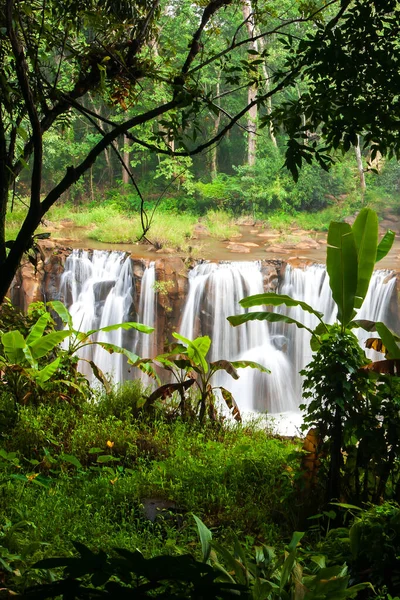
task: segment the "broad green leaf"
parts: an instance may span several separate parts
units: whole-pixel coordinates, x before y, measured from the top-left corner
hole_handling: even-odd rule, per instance
[[[357,252],[353,234],[350,225],[345,223],[332,222],[329,227],[327,253],[327,270],[330,280],[330,286],[333,298],[337,305],[338,309],[338,313],[337,318],[344,327],[348,324],[355,314],[354,310],[357,287],[358,272],[357,259]]]
[[[358,276],[355,303],[355,308],[360,308],[366,296],[376,260],[378,239],[378,218],[376,212],[364,207],[359,213],[352,227],[353,236],[357,252],[358,264]]]
[[[202,558],[203,562],[207,563],[209,559],[211,551],[211,546],[212,534],[210,530],[206,526],[197,516],[193,514],[193,518],[195,519],[199,536],[201,542],[202,550]]]
[[[193,339],[192,345],[195,350],[195,354],[191,357],[189,352],[188,356],[194,360],[196,355],[199,362],[195,361],[197,364],[201,364],[205,373],[209,372],[208,371],[208,364],[206,360],[207,355],[211,345],[211,339],[207,336],[197,337],[194,341]]]
[[[31,329],[26,339],[26,343],[29,345],[38,339],[42,336],[47,325],[51,317],[49,313],[43,313],[38,320]]]
[[[78,459],[73,455],[65,454],[61,454],[59,458],[60,458],[61,461],[66,462],[80,469],[84,468],[82,466],[82,465]]]
[[[149,334],[154,332],[154,328],[149,326],[134,322],[127,322],[123,323],[115,324],[92,330],[86,332],[86,335],[89,336],[95,333],[101,332],[105,332],[114,331],[121,329],[127,330],[134,329],[140,332]]]
[[[222,556],[224,562],[229,572],[234,574],[237,581],[241,584],[246,585],[246,581],[247,579],[244,565],[231,554],[223,545],[216,542],[212,540],[212,546],[218,554]]]
[[[275,306],[284,305],[288,307],[294,307],[299,306],[305,311],[315,315],[321,322],[323,314],[316,310],[306,303],[302,301],[291,298],[290,296],[268,292],[270,293],[257,294],[243,299],[239,302],[242,307],[247,308],[260,305]]]
[[[303,324],[298,321],[287,316],[279,313],[265,312],[251,312],[234,316],[227,317],[232,326],[237,326],[250,321],[260,320],[259,321],[265,320],[269,322],[282,322],[290,324],[295,324],[299,328],[303,328],[313,334],[312,330]]]
[[[60,331],[56,331],[41,337],[31,344],[30,345],[31,350],[32,354],[35,358],[40,358],[44,356],[50,352],[55,348],[65,339],[70,336],[71,331],[65,330]]]
[[[32,354],[30,347],[27,345],[23,348],[23,352],[25,357],[30,365],[33,369],[37,369],[38,368],[38,364],[33,355]]]
[[[243,360],[241,361],[231,361],[231,363],[236,369],[241,368],[248,368],[246,367],[257,369],[261,372],[270,373],[272,372],[267,368],[262,365],[261,364],[254,361]]]
[[[102,456],[98,456],[96,462],[100,464],[104,464],[110,462],[114,462],[119,460],[118,458],[111,455],[100,455]]]
[[[34,376],[40,385],[42,385],[52,377],[57,370],[60,362],[60,357],[57,357],[56,359],[47,365],[39,371]]]
[[[139,356],[128,350],[119,346],[110,343],[97,341],[95,342],[90,342],[83,345],[97,345],[101,347],[111,354],[116,353],[125,355],[128,359],[128,363],[134,365],[140,360]]]
[[[280,579],[279,584],[280,591],[282,592],[289,578],[295,563],[296,554],[295,550],[291,551],[286,558],[282,567]]]
[[[396,342],[396,338],[393,334],[387,327],[384,323],[378,322],[376,324],[376,330],[380,337],[386,349],[386,354],[387,358],[399,360],[400,358],[400,349]]]
[[[54,310],[58,315],[63,323],[69,327],[72,331],[73,327],[72,318],[68,310],[63,303],[57,300],[54,300],[47,303],[50,309]]]
[[[376,262],[380,261],[383,258],[387,255],[391,248],[393,244],[395,238],[395,234],[392,230],[388,230],[380,242],[377,249],[376,258]]]
[[[1,338],[5,353],[9,362],[15,364],[21,364],[25,362],[25,358],[23,350],[26,346],[26,342],[22,334],[17,330],[13,330],[3,334]]]
[[[201,366],[204,373],[208,373],[208,364],[205,358],[207,354],[211,344],[211,339],[207,336],[199,337],[192,341],[174,331],[173,336],[187,345],[187,354],[190,359],[192,359],[195,364]]]
[[[294,531],[296,532],[293,532],[292,538],[288,546],[289,551],[292,551],[296,549],[298,544],[304,536],[305,534],[304,532],[300,532]]]

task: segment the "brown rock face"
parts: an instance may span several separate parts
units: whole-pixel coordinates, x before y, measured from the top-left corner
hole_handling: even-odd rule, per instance
[[[157,329],[158,337],[157,344],[158,352],[162,352],[166,344],[172,341],[171,335],[173,330],[177,329],[181,319],[182,312],[188,289],[188,283],[187,268],[180,257],[173,257],[166,259],[164,258],[156,260],[156,293]]]
[[[45,301],[58,298],[60,283],[60,278],[64,270],[65,261],[71,250],[56,247],[55,244],[47,240],[43,240],[38,243],[42,260],[40,260],[37,268],[27,261],[23,263],[16,276],[9,291],[9,297],[13,303],[25,311],[32,302]]]

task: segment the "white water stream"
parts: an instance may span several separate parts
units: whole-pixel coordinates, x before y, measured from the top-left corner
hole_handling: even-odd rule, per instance
[[[225,318],[243,311],[238,303],[241,298],[263,292],[263,278],[260,262],[228,262],[222,263],[203,263],[196,266],[189,272],[189,289],[179,327],[181,334],[191,339],[201,335],[210,335],[212,342],[209,359],[252,360],[260,363],[271,370],[271,374],[261,373],[253,369],[239,369],[240,378],[237,382],[223,372],[217,374],[213,385],[222,385],[232,392],[242,411],[260,411],[275,415],[283,413],[299,422],[299,409],[302,382],[299,372],[311,360],[308,332],[295,326],[278,323],[255,322],[233,328]],[[100,251],[89,252],[74,250],[67,260],[61,282],[60,295],[69,307],[75,327],[85,331],[128,320],[136,320],[147,325],[156,326],[156,273],[154,261],[146,267],[143,274],[139,300],[135,301],[131,260],[124,253]],[[336,319],[325,268],[319,264],[303,268],[287,267],[279,292],[306,302],[324,314],[326,321],[332,322]],[[387,271],[375,271],[367,297],[357,318],[381,320],[393,326],[388,320],[390,303],[396,291],[396,279]],[[144,357],[153,357],[156,353],[155,335],[134,334],[121,330],[101,335],[99,339],[126,347]],[[81,353],[82,358],[91,359],[105,372],[113,376],[114,382],[119,383],[130,376],[121,355],[108,353],[98,347],[93,354],[88,348]],[[316,317],[297,308],[292,308],[287,314],[312,328],[317,324]],[[360,341],[364,340],[371,335],[360,332]],[[88,374],[90,370],[83,366],[82,370]]]

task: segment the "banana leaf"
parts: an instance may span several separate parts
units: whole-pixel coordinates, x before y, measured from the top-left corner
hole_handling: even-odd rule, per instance
[[[380,242],[377,249],[376,258],[375,263],[379,261],[387,255],[391,248],[393,244],[395,238],[395,234],[392,230],[388,230]]]
[[[227,317],[228,321],[234,326],[237,326],[247,322],[256,320],[261,321],[265,320],[269,322],[282,322],[290,324],[295,324],[299,328],[303,328],[313,334],[312,330],[300,322],[287,316],[278,313],[266,312],[251,312],[243,314]]]
[[[299,300],[294,299],[289,296],[281,294],[277,294],[272,292],[254,295],[243,299],[239,302],[242,307],[247,308],[260,305],[275,306],[284,305],[288,307],[294,307],[299,306],[305,311],[315,315],[321,322],[323,314],[304,302]]]
[[[356,295],[355,302],[355,308],[360,308],[366,296],[376,260],[378,240],[378,218],[376,213],[370,209],[364,208],[359,213],[352,227],[353,236],[357,252],[358,266],[358,274]]]
[[[345,328],[356,312],[354,311],[358,277],[357,251],[353,233],[349,224],[345,223],[332,222],[329,227],[327,243],[327,270],[330,280],[330,286],[333,298],[338,308],[338,319]]]

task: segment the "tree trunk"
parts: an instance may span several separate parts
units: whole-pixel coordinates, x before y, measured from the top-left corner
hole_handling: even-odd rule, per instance
[[[254,166],[256,158],[257,140],[257,124],[258,106],[254,105],[248,112],[247,126],[248,136],[247,164],[250,166]],[[246,25],[249,37],[254,36],[255,32],[254,27],[254,19],[250,0],[243,0],[242,7],[243,16],[246,22]],[[257,95],[257,88],[256,83],[248,87],[248,104],[253,102]],[[257,51],[257,43],[254,41],[249,44],[249,49]],[[253,55],[249,55],[250,60]]]
[[[360,137],[358,134],[357,139],[357,145],[355,146],[354,147],[357,164],[358,172],[359,172],[360,186],[363,199],[364,198],[366,187],[365,175],[362,160],[360,144]]]
[[[123,184],[129,184],[130,180],[129,176],[130,166],[130,160],[129,162],[130,154],[129,148],[130,144],[130,141],[128,137],[124,135],[123,140],[123,145],[124,149],[123,152],[123,159],[124,163],[127,168],[122,167],[122,180]]]
[[[216,144],[211,147],[211,159],[210,172],[211,180],[214,181],[217,176],[218,172],[217,155],[217,146]],[[215,117],[214,122],[214,126],[212,136],[213,137],[218,133],[221,117],[219,112]],[[219,97],[220,93],[220,73],[218,73],[218,77],[216,85],[216,96]]]
[[[4,126],[2,117],[1,108],[0,110],[0,263],[1,273],[3,270],[3,266],[6,259],[5,234],[6,214],[8,201],[9,185],[9,173],[7,155],[7,150]]]
[[[265,81],[264,88],[267,93],[270,89],[270,77],[266,63],[264,58],[262,65],[262,69]],[[271,140],[274,146],[277,147],[277,142],[274,131],[272,121],[269,124],[269,132]],[[272,99],[270,95],[267,100],[266,109],[269,116],[272,112]],[[265,43],[264,38],[260,37],[257,42],[261,53],[265,50]]]

